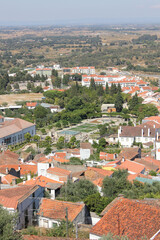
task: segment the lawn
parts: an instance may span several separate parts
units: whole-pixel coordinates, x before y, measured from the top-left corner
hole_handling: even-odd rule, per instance
[[[74,131],[85,132],[90,132],[97,129],[97,126],[92,124],[83,124],[83,125],[71,128],[70,130]]]

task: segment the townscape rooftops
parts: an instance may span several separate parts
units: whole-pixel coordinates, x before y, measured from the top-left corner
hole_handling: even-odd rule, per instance
[[[66,212],[66,208],[68,208],[68,220],[72,222],[78,215],[81,212],[85,205],[81,203],[77,203],[61,201],[48,199],[42,199],[42,202],[40,206],[39,215],[52,219],[63,220],[65,220]]]
[[[107,235],[110,231],[114,235],[124,236],[128,236],[129,239],[133,240],[137,239],[138,240],[142,239],[143,236],[149,239],[160,229],[160,200],[132,200],[120,198],[119,199],[115,199],[115,201],[108,205],[108,209],[105,209],[106,212],[102,219],[91,229],[91,233],[100,236]]]

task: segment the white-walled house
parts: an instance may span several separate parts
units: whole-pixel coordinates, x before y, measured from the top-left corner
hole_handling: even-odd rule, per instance
[[[83,160],[88,159],[93,153],[93,149],[91,145],[91,143],[87,142],[85,143],[80,143],[80,159]]]
[[[26,133],[30,133],[32,137],[33,136],[36,134],[36,125],[27,121],[18,118],[12,119],[8,119],[2,118],[2,122],[0,124],[0,146],[5,144],[6,145],[11,145],[23,142],[25,139],[24,140],[24,136]]]
[[[41,175],[35,178],[33,178],[29,180],[19,184],[21,186],[25,186],[23,185],[29,186],[34,185],[38,185],[42,187],[44,187],[45,191],[48,192],[51,198],[51,199],[55,199],[60,192],[60,188],[62,187],[63,183],[50,179],[44,176]]]
[[[57,226],[59,226],[62,220],[66,220],[66,210],[68,214],[68,220],[74,224],[79,223],[87,223],[89,214],[87,211],[85,204],[81,203],[77,203],[62,201],[48,199],[44,198],[45,199],[42,199],[38,215],[39,215],[38,221],[39,223],[39,227],[50,228]]]
[[[34,213],[35,211],[36,213],[39,208],[39,206],[41,198],[43,198],[44,194],[44,188],[37,185],[33,186],[21,186],[14,188],[0,190],[0,204],[11,213],[15,213],[18,212],[18,217],[16,229],[21,229],[33,224],[34,218]]]
[[[132,146],[134,142],[138,142],[144,144],[142,143],[153,142],[154,144],[157,135],[159,131],[159,130],[155,128],[144,127],[139,126],[135,127],[129,126],[120,126],[118,130],[118,140],[121,145],[121,146],[126,147],[130,147]]]

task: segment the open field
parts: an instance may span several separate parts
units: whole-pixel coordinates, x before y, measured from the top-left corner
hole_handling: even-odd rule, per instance
[[[9,104],[7,105],[13,105],[16,103],[14,102],[21,101],[29,101],[42,100],[40,99],[44,96],[43,95],[42,93],[27,93],[25,94],[16,94],[0,95],[0,105],[5,102]]]
[[[85,132],[90,132],[97,129],[97,126],[92,124],[83,124],[85,125],[81,125],[76,127],[71,128],[70,130],[74,131]]]

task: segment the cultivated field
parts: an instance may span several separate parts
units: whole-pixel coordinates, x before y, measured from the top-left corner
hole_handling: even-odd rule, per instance
[[[71,128],[70,130],[75,131],[84,132],[88,133],[86,132],[90,132],[97,129],[97,126],[92,124],[83,124],[85,125],[81,125],[76,127]]]
[[[7,105],[13,105],[17,103],[15,102],[22,101],[29,101],[42,100],[40,99],[44,96],[43,95],[42,93],[27,93],[25,94],[16,94],[0,95],[0,105],[5,102],[9,104]]]

